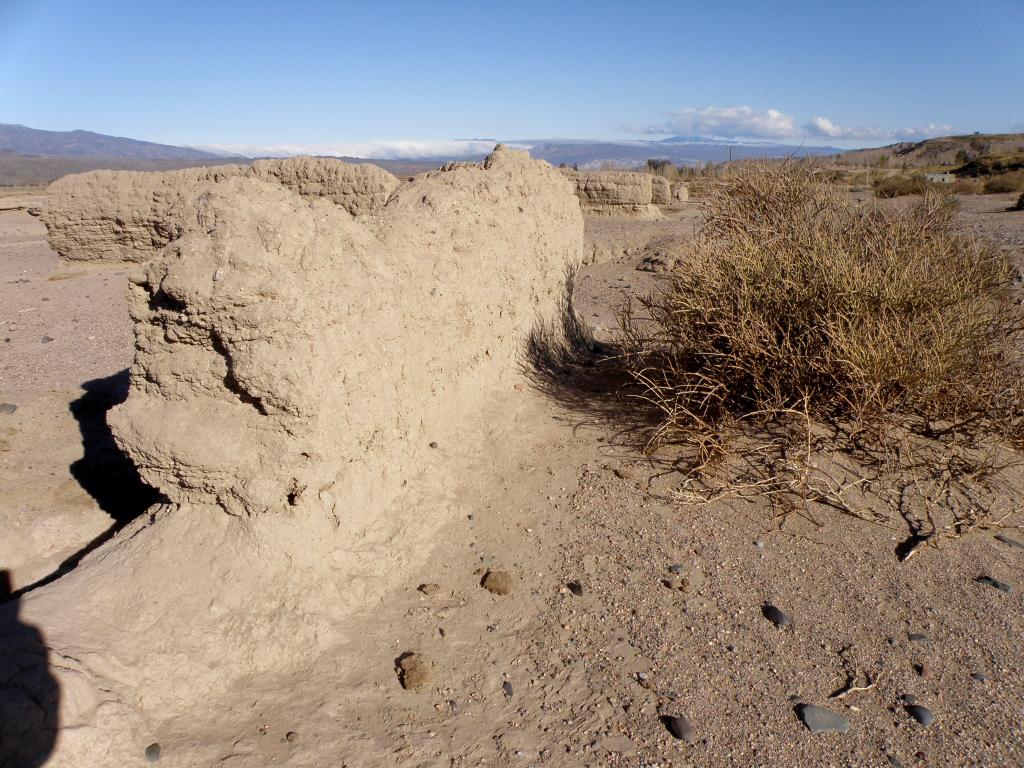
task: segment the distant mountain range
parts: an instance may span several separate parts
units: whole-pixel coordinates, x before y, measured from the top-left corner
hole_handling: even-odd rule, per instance
[[[648,159],[666,159],[677,165],[693,165],[730,160],[795,156],[800,157],[838,154],[842,150],[833,147],[789,145],[763,142],[743,142],[702,137],[687,137],[678,136],[656,141],[620,141],[614,142],[555,140],[525,140],[512,143],[528,146],[531,155],[556,165],[563,164],[591,169],[607,166],[633,167],[644,164]]]
[[[505,143],[527,147],[532,155],[556,164],[565,163],[590,167],[604,163],[627,165],[643,164],[648,158],[663,158],[678,163],[694,163],[725,160],[729,158],[772,157],[791,155],[820,155],[837,153],[842,150],[830,147],[811,147],[760,142],[744,142],[696,136],[676,136],[656,141],[598,141],[563,139],[510,140]],[[106,135],[84,130],[64,131],[39,130],[21,125],[0,123],[0,152],[67,157],[101,157],[137,160],[206,161],[224,161],[226,153],[156,143]],[[455,158],[447,156],[403,157],[412,161],[434,160],[440,162]],[[473,140],[465,143],[479,151],[455,156],[464,159],[479,154],[480,141]]]
[[[158,160],[191,161],[222,160],[224,156],[200,150],[106,135],[83,130],[63,131],[52,131],[30,128],[23,125],[0,123],[0,152],[28,155],[39,155],[69,157],[101,157],[137,160]]]

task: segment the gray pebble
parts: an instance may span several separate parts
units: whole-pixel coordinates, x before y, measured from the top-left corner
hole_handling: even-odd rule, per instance
[[[785,627],[790,625],[791,621],[787,614],[775,606],[770,604],[765,604],[762,608],[763,615],[777,627]]]
[[[759,549],[763,549],[765,547],[765,543],[763,540],[759,539],[754,542],[754,546]]]
[[[673,564],[668,567],[669,572],[675,575],[679,575],[683,573],[685,569],[684,565],[678,564]]]
[[[41,343],[45,343],[44,344],[53,342],[54,338],[47,335],[44,335],[41,339]]]
[[[798,709],[799,716],[809,730],[813,733],[835,732],[844,734],[848,732],[850,727],[850,721],[845,716],[827,709],[813,705],[801,705]]]
[[[572,594],[579,597],[583,595],[584,591],[582,585],[577,581],[572,581],[567,583],[567,587]]]
[[[432,449],[437,449],[439,444],[435,441],[431,441],[428,446]]]
[[[506,681],[502,683],[502,689],[504,694],[506,698],[511,698],[513,694],[513,687],[510,681]]]
[[[908,640],[915,642],[925,642],[929,639],[927,635],[923,633],[912,633],[908,635]]]
[[[663,721],[666,727],[673,737],[684,741],[688,744],[692,743],[695,735],[693,727],[686,715],[681,714],[676,716],[667,716],[663,717]]]
[[[906,707],[907,712],[919,723],[924,726],[929,726],[934,722],[935,718],[933,713],[926,707],[914,704]]]
[[[987,585],[1005,593],[1009,594],[1013,592],[1013,587],[1007,583],[989,576],[983,576],[976,579],[979,583]]]
[[[984,682],[988,680],[987,675],[980,673],[972,673],[971,678],[977,682]]]
[[[904,694],[900,697],[905,705],[912,705],[916,704],[917,700],[915,695],[911,694]]]
[[[7,415],[15,413],[17,409],[17,405],[10,403],[5,402],[0,404],[0,414],[7,414]]]
[[[153,763],[159,761],[161,754],[161,747],[159,743],[154,742],[148,746],[145,751],[145,756],[148,762]]]

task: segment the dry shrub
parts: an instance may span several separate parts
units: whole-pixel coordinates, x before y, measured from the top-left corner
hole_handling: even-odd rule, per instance
[[[979,179],[959,178],[950,185],[952,191],[959,194],[969,194],[974,195],[984,193],[984,185]]]
[[[1024,171],[1016,171],[1005,173],[991,177],[985,181],[983,187],[986,194],[997,194],[1024,191]]]
[[[916,174],[911,176],[894,175],[876,180],[873,184],[874,196],[881,198],[894,198],[898,197],[923,194],[929,186],[922,174]]]
[[[856,202],[841,189],[822,183],[814,170],[793,161],[782,166],[748,166],[708,194],[704,227],[674,271],[663,277],[657,290],[622,309],[623,363],[641,390],[635,395],[662,415],[648,439],[651,450],[671,442],[695,448],[696,469],[689,479],[705,478],[708,467],[740,444],[760,469],[744,483],[751,490],[814,499],[851,511],[849,491],[864,495],[868,464],[875,479],[908,471],[919,489],[937,466],[957,459],[967,498],[976,482],[987,481],[998,462],[981,444],[992,437],[1017,445],[1024,434],[1024,369],[1019,352],[1023,324],[1011,297],[1013,270],[1000,250],[953,227],[954,199],[929,190],[917,202],[883,206]],[[826,482],[821,467],[844,465],[840,454],[857,459],[840,473],[860,480]],[[766,443],[753,435],[773,435]],[[948,487],[938,498],[951,499]]]

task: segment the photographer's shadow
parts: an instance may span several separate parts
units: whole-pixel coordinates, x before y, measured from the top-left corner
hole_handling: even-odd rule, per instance
[[[23,622],[19,616],[21,599],[11,599],[9,571],[0,570],[0,768],[32,768],[42,765],[52,753],[58,728],[59,686],[50,669],[48,650],[39,629]]]

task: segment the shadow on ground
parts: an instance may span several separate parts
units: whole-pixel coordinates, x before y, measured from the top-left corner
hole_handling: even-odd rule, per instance
[[[31,590],[52,582],[75,568],[83,557],[107,541],[126,525],[153,505],[164,500],[159,492],[142,481],[135,466],[119,449],[107,421],[107,412],[127,399],[129,387],[129,371],[126,369],[109,377],[87,381],[82,386],[84,394],[70,404],[70,411],[78,423],[83,447],[83,457],[70,466],[70,473],[80,485],[113,520],[110,527],[60,564],[53,572],[39,580],[18,590],[13,596],[18,597]]]
[[[20,600],[11,598],[9,573],[0,569],[0,601],[7,600],[0,605],[0,768],[31,768],[42,765],[52,752],[56,739],[60,690],[48,664],[48,651],[39,630],[21,621],[19,617]]]
[[[664,420],[664,414],[651,400],[644,397],[642,389],[626,367],[623,347],[594,340],[589,327],[576,313],[573,303],[575,271],[566,274],[564,293],[560,300],[558,314],[552,321],[538,320],[528,338],[520,368],[535,389],[563,409],[574,428],[590,424],[608,430],[611,434],[603,440],[608,447],[647,457],[648,462],[674,472],[687,458],[655,458],[651,451],[651,440]]]

